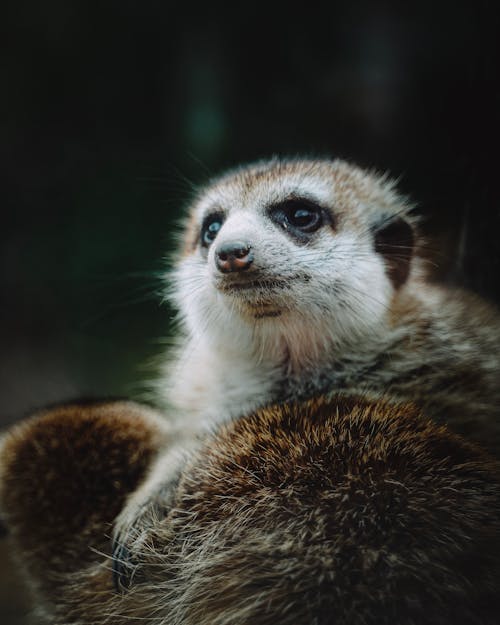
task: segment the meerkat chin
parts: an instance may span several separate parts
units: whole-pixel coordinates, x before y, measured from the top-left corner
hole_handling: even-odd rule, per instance
[[[470,294],[429,283],[423,270],[422,245],[411,203],[397,192],[392,180],[338,160],[288,160],[272,159],[230,171],[201,190],[190,209],[182,239],[182,248],[170,277],[170,295],[180,313],[182,335],[160,383],[175,413],[196,422],[228,419],[276,402],[314,397],[327,392],[359,393],[417,402],[428,415],[494,447],[499,439],[500,320],[496,311]]]

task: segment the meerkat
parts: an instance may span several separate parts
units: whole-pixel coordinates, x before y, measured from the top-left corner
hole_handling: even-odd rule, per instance
[[[217,178],[201,190],[191,206],[182,237],[181,252],[170,275],[170,294],[179,311],[181,331],[178,345],[165,367],[160,386],[167,396],[170,415],[179,431],[198,430],[237,420],[270,406],[322,397],[353,397],[384,405],[410,402],[418,406],[425,416],[497,454],[500,450],[500,318],[495,308],[462,290],[434,284],[426,278],[417,221],[409,201],[398,193],[392,180],[338,160],[272,160],[243,167]],[[115,561],[127,563],[137,529],[147,526],[145,520],[168,493],[178,458],[169,452],[163,455],[120,514],[114,527]]]
[[[338,161],[276,159],[241,168],[211,182],[193,203],[182,239],[182,254],[173,271],[171,293],[180,311],[182,337],[162,381],[170,406],[170,423],[128,404],[69,407],[47,413],[15,429],[0,442],[0,505],[27,573],[45,601],[39,612],[50,623],[127,623],[132,620],[183,625],[247,624],[316,625],[367,623],[492,624],[498,622],[500,565],[500,488],[498,463],[470,441],[478,441],[495,453],[499,448],[498,391],[500,322],[495,310],[468,293],[431,284],[423,272],[417,223],[408,201],[397,193],[391,180]],[[451,434],[441,423],[466,436]]]
[[[392,180],[339,160],[271,159],[232,170],[201,189],[190,207],[181,242],[181,251],[169,276],[170,296],[179,312],[181,338],[165,366],[159,383],[173,414],[191,423],[224,421],[277,402],[310,398],[326,393],[364,394],[414,402],[430,417],[498,453],[500,449],[500,317],[495,309],[475,296],[458,289],[433,284],[425,277],[422,242],[411,202],[398,193]]]

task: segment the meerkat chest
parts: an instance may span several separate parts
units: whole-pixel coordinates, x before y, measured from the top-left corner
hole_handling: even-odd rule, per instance
[[[256,362],[242,354],[238,356],[220,346],[217,350],[212,346],[198,345],[196,349],[185,349],[181,358],[174,368],[168,402],[181,412],[184,418],[188,416],[198,423],[202,421],[208,423],[227,421],[231,418],[248,413],[278,397],[281,384],[281,369],[276,364],[268,362]]]

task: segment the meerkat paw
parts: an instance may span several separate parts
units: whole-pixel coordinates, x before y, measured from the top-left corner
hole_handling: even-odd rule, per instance
[[[136,578],[137,572],[137,564],[146,551],[151,548],[152,537],[150,533],[151,528],[157,527],[167,518],[169,511],[174,503],[175,493],[179,480],[181,471],[185,463],[186,450],[176,446],[159,458],[153,466],[148,477],[138,490],[132,494],[118,517],[114,526],[112,542],[112,565],[113,581],[115,588],[118,592],[125,592]]]

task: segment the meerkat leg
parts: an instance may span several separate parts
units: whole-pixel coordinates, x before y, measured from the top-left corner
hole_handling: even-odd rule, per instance
[[[148,548],[147,542],[149,529],[161,523],[167,516],[174,502],[175,493],[186,459],[194,445],[194,440],[189,444],[186,440],[183,445],[178,444],[165,451],[156,461],[151,468],[147,477],[140,487],[130,496],[114,525],[112,544],[113,564],[113,579],[116,590],[122,592],[128,589],[134,577],[137,562],[143,550]]]

